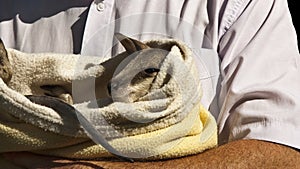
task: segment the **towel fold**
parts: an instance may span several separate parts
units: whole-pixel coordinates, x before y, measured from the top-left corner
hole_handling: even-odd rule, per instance
[[[100,64],[98,57],[93,57],[73,55],[45,53],[35,54],[22,53],[13,49],[8,49],[8,55],[14,71],[11,81],[6,85],[0,78],[0,143],[1,141],[0,152],[25,151],[49,155],[71,158],[86,159],[106,157],[111,157],[110,153],[95,140],[93,135],[81,123],[82,117],[88,120],[101,137],[105,138],[110,145],[123,156],[142,159],[163,159],[179,157],[199,153],[210,148],[217,146],[217,127],[214,118],[201,104],[201,95],[206,92],[201,90],[201,83],[189,48],[182,42],[172,39],[154,40],[146,42],[147,46],[168,52],[166,56],[156,62],[160,69],[146,95],[133,102],[123,102],[118,100],[105,106],[99,106],[96,100],[91,100],[79,102],[75,102],[73,106],[81,116],[73,112],[59,112],[47,107],[33,103],[23,95],[40,95],[45,93],[40,86],[49,85],[59,85],[72,94],[72,82],[81,81],[91,78],[101,78],[106,69]],[[144,58],[152,63],[156,59]],[[130,64],[138,65],[139,60]]]

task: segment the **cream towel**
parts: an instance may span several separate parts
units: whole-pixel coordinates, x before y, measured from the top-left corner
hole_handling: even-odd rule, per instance
[[[93,129],[110,144],[119,155],[133,158],[146,159],[162,159],[178,157],[199,153],[217,145],[217,127],[214,119],[210,113],[202,107],[200,102],[202,94],[199,77],[191,55],[191,51],[181,42],[174,40],[155,40],[147,42],[147,45],[167,51],[168,55],[160,61],[159,66],[160,71],[148,92],[145,96],[132,103],[118,102],[102,107],[90,107],[95,105],[95,101],[76,102],[73,106],[78,110],[77,115],[74,111],[66,112],[59,112],[47,107],[36,104],[27,99],[24,95],[43,94],[43,90],[39,86],[48,85],[60,85],[71,93],[72,81],[84,80],[93,77],[101,78],[105,70],[101,65],[97,57],[87,57],[83,60],[80,55],[40,54],[27,54],[8,48],[9,59],[12,64],[14,72],[12,79],[7,85],[0,79],[0,143],[1,141],[0,152],[23,151],[29,151],[37,153],[72,158],[86,159],[112,156],[105,148],[91,141],[90,137],[97,143],[97,136],[91,132],[84,123],[80,124],[77,118],[81,121],[85,119],[91,122]],[[83,128],[88,129],[86,134]]]

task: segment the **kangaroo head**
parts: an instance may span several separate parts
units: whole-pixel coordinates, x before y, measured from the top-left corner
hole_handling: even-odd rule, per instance
[[[113,59],[103,63],[102,64],[106,71],[100,79],[96,79],[96,85],[97,90],[102,92],[96,92],[96,97],[99,98],[107,97],[107,93],[114,101],[130,102],[134,102],[139,98],[147,94],[160,69],[160,65],[164,58],[167,56],[168,52],[164,50],[156,48],[152,48],[144,43],[134,39],[125,36],[121,34],[115,34],[116,38],[120,41],[122,45],[127,51],[117,56]],[[0,79],[1,77],[6,84],[11,80],[13,72],[9,60],[8,56],[7,51],[3,43],[0,38]],[[106,94],[102,94],[103,90],[107,90]]]
[[[6,83],[7,83],[11,80],[12,76],[12,70],[11,65],[9,61],[7,52],[5,48],[4,44],[0,38],[0,78],[2,78],[2,80]]]
[[[116,38],[120,41],[122,45],[126,50],[126,57],[117,66],[114,74],[110,82],[107,87],[110,95],[114,101],[131,102],[135,101],[142,96],[146,95],[157,75],[160,69],[160,65],[161,63],[168,53],[167,51],[156,48],[152,48],[142,42],[125,36],[121,34],[116,34]]]

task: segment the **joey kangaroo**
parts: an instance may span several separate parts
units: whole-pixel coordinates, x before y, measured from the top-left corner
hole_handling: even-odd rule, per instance
[[[125,52],[114,57],[114,58],[100,64],[105,68],[103,75],[100,77],[95,79],[96,95],[96,99],[103,97],[110,97],[115,101],[132,102],[145,95],[150,87],[159,70],[159,64],[167,54],[165,51],[157,49],[151,48],[145,44],[137,40],[125,36],[119,33],[118,32],[115,36],[126,50]],[[0,41],[0,76],[6,84],[9,82],[13,75],[7,52],[2,41]],[[59,99],[69,104],[73,104],[73,100],[72,95],[65,90],[60,86],[45,85],[40,87],[45,91],[45,95]],[[35,97],[35,99],[42,99],[43,95],[39,97]],[[109,81],[109,83],[104,83],[104,81]],[[103,96],[103,93],[107,93],[107,95]],[[152,60],[159,60],[158,62]]]
[[[103,77],[95,79],[96,93],[96,98],[100,98],[105,89],[108,94],[108,97],[111,97],[113,101],[133,102],[146,94],[159,71],[160,65],[163,59],[167,56],[168,52],[158,49],[152,48],[141,42],[125,36],[121,34],[115,34],[116,37],[127,51],[125,52],[114,57],[114,58],[100,64],[104,67]],[[41,96],[33,95],[27,95],[26,97],[34,103],[49,107],[62,114],[69,113],[78,111],[72,106],[73,102],[72,95],[59,86],[42,86],[41,88],[48,92]],[[6,84],[10,81],[14,73],[11,67],[7,51],[2,41],[0,41],[0,76]],[[133,161],[125,157],[121,157],[107,142],[107,141],[99,135],[99,141],[103,147],[113,154],[120,158],[130,161]],[[81,126],[90,126],[89,122],[84,117],[80,117],[86,121]],[[109,83],[103,83],[103,78],[109,79]]]
[[[129,102],[133,102],[146,94],[159,71],[160,65],[163,60],[167,55],[168,53],[167,51],[155,48],[152,48],[141,42],[127,37],[121,34],[116,34],[117,39],[118,39],[126,50],[125,57],[114,70],[114,74],[108,86],[108,90],[110,95],[114,101]]]

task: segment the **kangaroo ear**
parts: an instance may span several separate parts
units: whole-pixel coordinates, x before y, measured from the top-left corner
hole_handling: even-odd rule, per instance
[[[4,45],[3,41],[0,39],[0,64],[2,65],[4,61],[5,63],[7,59],[8,60],[7,52]]]
[[[12,72],[10,63],[8,57],[7,52],[5,48],[4,44],[0,38],[0,79],[1,77],[6,84],[9,80],[10,80],[12,76]]]
[[[1,55],[6,54],[6,50],[3,42],[0,38],[0,55],[3,56]]]
[[[131,54],[137,51],[150,48],[150,47],[142,42],[139,41],[128,37],[120,33],[116,33],[115,36],[121,43],[126,50],[128,54]]]

